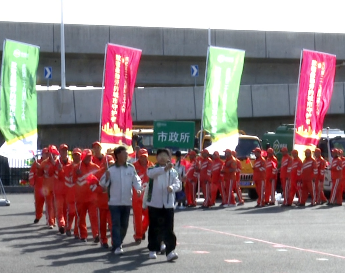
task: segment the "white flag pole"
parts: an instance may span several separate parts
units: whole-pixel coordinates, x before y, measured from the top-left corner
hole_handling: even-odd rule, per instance
[[[99,131],[99,141],[101,141],[101,136],[102,124],[102,120],[103,104],[104,88],[105,72],[106,61],[107,55],[107,50],[108,44],[106,44],[105,49],[104,65],[103,70],[102,88],[101,105],[100,110],[100,114]]]
[[[297,88],[296,99],[295,114],[294,127],[294,131],[293,144],[292,149],[294,149],[295,143],[296,130],[297,130],[296,126],[297,112],[298,100],[299,94],[300,80],[301,66],[303,54],[303,50],[301,50],[300,61],[299,72]]]

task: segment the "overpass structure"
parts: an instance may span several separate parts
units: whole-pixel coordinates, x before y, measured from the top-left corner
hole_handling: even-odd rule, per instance
[[[156,119],[181,120],[194,120],[200,123],[206,57],[208,42],[208,31],[201,29],[184,29],[78,25],[65,25],[66,79],[66,86],[92,86],[100,88],[79,90],[73,88],[55,91],[38,91],[38,102],[39,144],[67,142],[73,146],[87,146],[98,137],[98,128],[101,100],[101,88],[103,72],[105,44],[109,42],[142,49],[142,58],[139,67],[132,109],[132,115],[134,123],[151,123]],[[238,113],[240,127],[248,133],[261,135],[268,130],[274,130],[280,122],[292,123],[295,110],[300,53],[303,48],[336,54],[338,63],[342,64],[345,59],[345,34],[278,32],[227,30],[211,30],[211,44],[217,46],[244,49],[246,53],[239,98]],[[0,42],[6,38],[39,45],[41,52],[36,84],[45,86],[47,83],[43,76],[44,67],[51,66],[53,70],[53,78],[49,84],[59,85],[61,81],[60,74],[60,24],[0,22]],[[340,65],[337,70],[331,106],[326,117],[326,126],[344,128],[343,116],[345,112],[344,100],[345,96],[345,68]],[[199,65],[199,77],[195,78],[191,77],[191,65]]]

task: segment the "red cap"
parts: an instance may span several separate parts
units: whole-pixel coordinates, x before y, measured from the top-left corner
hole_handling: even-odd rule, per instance
[[[254,153],[258,152],[261,153],[261,149],[257,147],[257,149],[256,147],[253,151]]]
[[[42,149],[42,154],[47,153],[49,153],[49,149],[46,147]]]
[[[212,154],[215,155],[219,156],[219,152],[217,151],[216,151]]]
[[[201,152],[202,155],[204,153],[209,154],[209,151],[207,149],[203,149]]]
[[[282,147],[281,150],[281,152],[288,152],[288,151],[287,147]]]
[[[196,156],[197,155],[195,151],[193,151],[193,150],[188,153],[189,156],[192,155]]]
[[[267,151],[267,153],[273,154],[274,152],[274,150],[272,148],[268,148]]]
[[[306,149],[305,152],[307,152],[311,153],[311,150],[310,149]]]
[[[316,148],[314,152],[316,153],[317,152],[321,153],[321,149],[320,148]]]
[[[292,152],[290,153],[298,155],[298,151],[296,150],[292,150]]]
[[[74,148],[72,154],[77,154],[81,155],[82,153],[81,149],[79,148]]]
[[[94,147],[96,145],[100,146],[101,147],[102,147],[100,142],[98,141],[96,141],[92,143],[92,147]]]
[[[330,151],[333,153],[334,152],[335,153],[339,153],[339,150],[335,148],[334,148]]]
[[[224,153],[228,152],[231,153],[231,150],[230,149],[226,149],[224,152]]]
[[[138,155],[139,157],[142,156],[148,157],[148,151],[145,149],[143,148],[139,150]]]
[[[66,144],[61,144],[59,147],[59,151],[63,149],[67,149],[68,151],[68,145]]]
[[[84,149],[83,152],[84,155],[87,156],[92,156],[93,155],[91,150],[89,149]]]
[[[231,152],[232,156],[236,157],[237,156],[237,152],[234,150],[232,151]]]
[[[339,154],[342,155],[343,155],[343,150],[341,149],[339,149]]]
[[[49,145],[48,149],[49,153],[53,154],[54,155],[59,155],[60,154],[55,145]]]

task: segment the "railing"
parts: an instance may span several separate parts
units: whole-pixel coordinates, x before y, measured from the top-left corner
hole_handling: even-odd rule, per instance
[[[15,186],[19,185],[20,181],[24,180],[28,181],[29,172],[30,168],[30,163],[28,160],[12,159],[8,160],[7,158],[0,156],[0,176],[4,186]]]

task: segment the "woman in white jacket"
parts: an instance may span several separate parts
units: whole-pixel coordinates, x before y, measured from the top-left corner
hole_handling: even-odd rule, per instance
[[[166,246],[167,260],[170,261],[177,259],[179,255],[175,252],[176,242],[176,237],[173,230],[174,224],[174,214],[175,192],[179,190],[181,183],[176,172],[173,168],[173,166],[170,162],[170,152],[166,149],[157,149],[157,165],[154,167],[148,170],[147,174],[150,179],[147,191],[147,195],[146,204],[149,210],[149,226],[148,237],[149,259],[157,259],[156,252],[159,252],[161,248],[161,243],[163,240]]]

